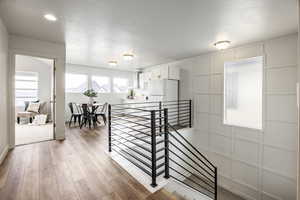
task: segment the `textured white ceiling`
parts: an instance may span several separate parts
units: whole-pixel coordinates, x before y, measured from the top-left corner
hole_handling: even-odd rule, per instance
[[[214,50],[213,43],[218,40],[231,40],[233,46],[279,36],[297,31],[297,0],[291,0],[125,0],[4,0],[0,0],[0,14],[7,26],[10,33],[49,41],[66,43],[68,63],[105,67],[109,67],[107,62],[112,59],[118,60],[119,64],[116,68],[123,69],[132,69],[150,66],[196,55]],[[54,13],[58,18],[58,22],[52,23],[47,21],[42,17],[46,13]],[[126,52],[133,52],[137,57],[132,61],[124,62],[121,55]]]

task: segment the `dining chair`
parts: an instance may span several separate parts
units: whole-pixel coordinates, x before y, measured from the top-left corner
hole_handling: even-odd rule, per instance
[[[86,126],[88,122],[89,127],[90,129],[93,121],[93,126],[96,127],[96,118],[94,113],[89,110],[88,104],[82,104],[82,109],[83,115],[81,116],[83,116],[81,125],[80,126],[80,130],[84,125]]]
[[[71,117],[69,121],[69,126],[70,128],[73,118],[74,120],[74,124],[75,126],[78,118],[79,127],[81,123],[82,114],[81,111],[76,104],[76,103],[71,102],[69,103],[68,104],[71,114]],[[77,112],[74,112],[74,105],[75,107]]]
[[[96,121],[101,124],[98,120],[98,116],[101,116],[105,125],[106,125],[107,121],[106,115],[108,104],[109,103],[104,103],[100,112],[97,112],[95,113]]]

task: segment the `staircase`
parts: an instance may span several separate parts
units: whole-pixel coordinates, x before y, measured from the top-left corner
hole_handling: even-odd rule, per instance
[[[118,155],[121,164],[125,160],[128,164],[121,166],[129,171],[136,174],[136,178],[146,186],[154,195],[163,193],[168,196],[155,199],[188,199],[186,200],[200,199],[207,200],[212,199],[216,200],[218,192],[217,181],[217,168],[196,148],[192,144],[186,137],[186,131],[192,130],[192,100],[178,100],[180,101],[153,102],[126,104],[109,105],[108,115],[109,151],[114,155]]]

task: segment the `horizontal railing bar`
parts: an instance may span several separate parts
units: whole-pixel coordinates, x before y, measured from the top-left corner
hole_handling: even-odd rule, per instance
[[[131,123],[142,126],[149,128],[151,128],[151,127],[144,124],[137,123],[136,121],[133,121],[122,118],[123,117],[112,116],[112,118],[117,118],[117,119],[125,121]]]
[[[125,105],[129,105],[140,104],[159,103],[159,102],[163,103],[174,102],[183,102],[188,101],[188,102],[191,100],[178,100],[174,101],[157,101],[143,102],[130,103],[126,103]],[[123,105],[125,104],[113,104],[110,106],[116,106]]]
[[[171,167],[169,168],[171,169],[182,176],[188,180],[192,182],[198,186],[199,186],[203,189],[213,194],[214,194],[214,192],[204,187],[198,183],[191,179],[191,178],[184,175],[182,173]],[[187,183],[184,184],[189,185]]]
[[[136,156],[131,154],[125,150],[117,146],[113,146],[116,147],[122,151],[120,152],[122,152],[128,155],[129,156],[130,156],[141,163],[148,167],[150,169],[151,169],[151,165],[150,164],[146,162],[142,159]]]
[[[197,172],[201,174],[201,175],[205,177],[213,183],[215,182],[212,180],[206,175],[202,172],[197,169],[192,165],[190,163],[183,159],[172,151],[171,149],[170,151],[173,155],[174,153],[174,155],[185,163]],[[172,160],[173,162],[175,161],[173,160]],[[171,161],[171,158],[170,159]]]
[[[203,158],[214,168],[213,170],[209,167],[207,165],[208,168],[214,172],[215,167],[204,155],[200,152],[188,141],[176,130],[173,126],[169,125],[180,137],[194,149],[199,155]],[[169,134],[172,135],[173,137],[173,134]],[[175,136],[174,137],[177,139]],[[205,164],[206,166],[206,163]]]
[[[114,124],[120,125],[118,126],[122,126],[135,131],[142,133],[150,133],[150,131],[146,132],[142,132],[141,130],[132,128],[133,127],[123,124],[121,124],[117,122],[114,121],[111,123],[113,127]]]
[[[163,155],[159,157],[155,160],[158,161],[162,159],[165,158],[165,155]]]
[[[131,159],[124,155],[120,152],[115,150],[114,152],[115,152],[123,157],[130,162],[143,171],[148,175],[151,177],[152,175],[150,172],[140,165]]]
[[[162,164],[157,165],[157,169],[159,169],[164,166],[165,166],[165,163],[160,163]]]
[[[140,111],[128,111],[120,112],[113,110],[111,110],[111,113],[114,114],[129,115],[137,113],[143,113]],[[146,113],[141,115],[137,115],[138,117],[142,117],[149,116],[150,118],[150,115],[147,111],[147,115]]]
[[[141,120],[152,120],[148,117],[145,116],[151,116],[149,115],[134,115],[131,113],[141,113],[139,112],[134,112],[130,113],[124,112],[119,112],[111,111],[111,115],[112,117],[116,115],[118,116],[122,116],[125,117],[123,116],[130,118],[128,117],[135,118],[141,118]]]
[[[151,157],[144,154],[140,151],[129,146],[123,143],[122,145],[126,146],[127,148],[133,151],[142,156],[150,161],[151,161]],[[117,144],[112,143],[113,146],[117,146]]]
[[[202,182],[204,183],[213,189],[214,189],[214,186],[204,180],[196,175],[192,172],[189,170],[185,168],[177,162],[170,158],[170,160],[178,166],[190,173],[194,175],[192,176],[194,176]],[[206,176],[205,175],[206,180],[208,179],[213,185],[214,183],[214,182]],[[201,175],[203,175],[202,173]]]
[[[133,130],[125,132],[125,131],[116,127],[112,127],[110,128],[115,129],[124,133],[128,133],[137,132]],[[142,135],[151,136],[151,135],[143,132],[141,133],[135,134],[138,135]]]
[[[118,136],[125,140],[141,148],[142,149],[143,149],[148,152],[151,153],[151,150],[139,144],[127,139],[128,138],[125,138],[121,136]]]
[[[138,137],[134,136],[136,135],[129,134],[125,132],[124,131],[122,135],[130,135],[128,136],[133,137],[137,139],[138,140],[140,140],[150,145],[152,143],[142,138]],[[119,135],[114,134],[114,135],[119,136]],[[120,129],[119,131],[121,131]],[[148,136],[147,135],[147,137],[148,137]]]
[[[115,106],[119,108],[112,108],[112,110],[138,110],[144,112],[150,112],[150,110],[146,110],[138,108],[127,107],[117,106]]]
[[[164,147],[160,149],[155,152],[158,153],[166,149]]]
[[[199,192],[204,195],[210,198],[213,198],[208,195],[199,190],[192,186],[191,186],[180,180],[178,178],[171,175],[170,176],[170,177],[183,184],[190,188],[191,188],[196,191]],[[211,195],[213,195],[215,194],[209,191],[206,191],[213,194]]]
[[[190,159],[192,161],[203,170],[207,173],[214,178],[214,175],[209,172],[204,168],[200,165],[197,163],[199,162],[197,162],[188,155],[182,151],[182,150],[177,147],[177,145],[176,145],[170,141],[169,143],[172,145],[179,151],[184,155]],[[202,160],[198,159],[203,163],[204,164]],[[168,134],[171,135],[173,134]]]
[[[163,170],[157,173],[156,177],[160,176],[161,175],[165,172],[165,169],[163,169]]]

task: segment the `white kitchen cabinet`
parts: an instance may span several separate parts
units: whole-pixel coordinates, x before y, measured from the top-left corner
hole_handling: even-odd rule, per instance
[[[174,66],[168,66],[168,79],[179,80],[180,80],[180,69],[178,67]]]

